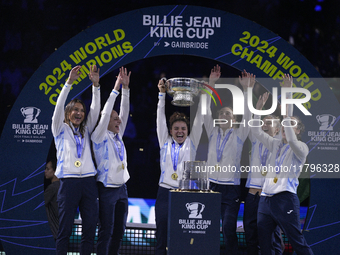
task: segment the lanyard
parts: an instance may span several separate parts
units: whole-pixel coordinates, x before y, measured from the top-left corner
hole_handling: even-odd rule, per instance
[[[221,146],[219,146],[220,144],[221,136],[220,131],[219,129],[217,140],[216,146],[217,162],[220,162],[221,160],[223,151],[226,144],[233,130],[234,129],[230,129],[229,131],[223,140]]]
[[[179,152],[181,148],[183,145],[184,144],[179,145],[176,149],[176,145],[174,141],[172,144],[171,153],[171,157],[173,164],[173,168],[175,172],[177,169],[178,160],[179,156]]]
[[[81,137],[81,138],[76,134],[74,134],[74,137],[76,141],[77,153],[78,158],[80,158],[82,154],[84,141],[84,137]]]
[[[266,165],[267,158],[269,150],[266,147],[262,156],[262,151],[263,145],[261,142],[259,145],[259,156],[261,161],[261,165],[264,166]]]
[[[281,150],[285,145],[283,144],[281,144],[278,151],[276,155],[275,164],[275,170],[277,174],[279,172],[279,168],[282,164],[286,156],[286,154],[289,148],[290,148],[290,144],[289,146],[288,144],[281,156],[279,160],[279,157]]]
[[[121,161],[123,161],[124,157],[124,145],[122,141],[121,140],[120,138],[119,140],[118,134],[113,138],[113,142],[114,142],[117,153],[118,154]],[[116,143],[114,138],[116,138],[120,143],[120,150],[119,148],[117,143]]]

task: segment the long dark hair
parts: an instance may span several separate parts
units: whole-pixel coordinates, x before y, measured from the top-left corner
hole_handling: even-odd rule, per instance
[[[65,117],[64,122],[70,126],[72,128],[70,124],[70,120],[68,116],[69,114],[72,110],[76,103],[78,103],[82,104],[84,111],[84,117],[86,116],[86,107],[82,100],[78,99],[73,99],[66,105],[65,110]],[[79,127],[79,131],[82,136],[83,137],[84,137],[85,131],[85,127],[86,123],[85,118],[84,119],[80,124]],[[74,130],[73,131],[74,133]]]

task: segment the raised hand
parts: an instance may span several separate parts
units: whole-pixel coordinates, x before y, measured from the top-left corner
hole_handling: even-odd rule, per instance
[[[69,74],[69,76],[67,82],[69,84],[73,84],[73,82],[77,80],[80,76],[81,74],[81,70],[80,72],[81,66],[79,65],[74,67],[73,67]]]
[[[293,77],[288,74],[283,74],[282,79],[283,77],[283,81],[279,84],[283,87],[292,87],[293,85]]]
[[[120,70],[119,74],[118,74],[115,86],[116,91],[117,90],[119,90],[120,86],[121,83],[124,89],[129,89],[129,85],[130,79],[131,71],[128,73],[126,68],[122,67],[121,66]]]
[[[247,70],[243,70],[241,74],[241,76],[239,76],[239,81],[242,87],[243,87],[243,91],[246,92],[248,87],[254,88],[253,87],[255,83],[255,80],[256,76],[247,72],[245,71]]]
[[[159,92],[164,93],[166,92],[166,88],[165,81],[164,79],[160,79],[158,84]]]
[[[99,87],[99,80],[100,78],[99,73],[100,69],[95,65],[91,65],[90,68],[89,78],[92,82],[94,87]]]
[[[261,94],[257,102],[256,107],[257,110],[262,110],[262,109],[264,106],[269,96],[269,94],[270,93],[266,92],[262,95]]]
[[[214,69],[211,69],[211,72],[209,78],[209,85],[214,86],[215,82],[219,79],[221,74],[220,69],[221,69],[219,65],[217,63],[217,65],[212,68]]]

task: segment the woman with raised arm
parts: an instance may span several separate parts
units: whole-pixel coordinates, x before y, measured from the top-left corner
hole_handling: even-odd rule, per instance
[[[97,250],[97,255],[118,254],[119,249],[124,235],[128,211],[128,196],[126,184],[129,178],[127,166],[127,154],[123,140],[124,132],[127,124],[129,113],[129,84],[131,71],[128,73],[126,68],[121,67],[114,87],[103,109],[99,123],[92,135],[93,146],[98,172],[97,179],[99,198],[99,218],[100,222],[98,235]],[[116,99],[119,94],[119,89],[122,84],[122,95],[119,115],[113,108]]]
[[[189,137],[189,125],[190,123],[188,117],[183,113],[176,112],[171,115],[169,122],[169,131],[166,123],[165,108],[166,87],[163,79],[158,82],[159,94],[159,99],[157,111],[157,133],[160,149],[160,161],[161,173],[159,183],[159,187],[155,206],[156,228],[156,237],[157,241],[156,248],[156,255],[166,255],[167,237],[168,209],[169,195],[169,190],[179,188],[179,181],[182,177],[183,169],[183,161],[195,161],[196,152],[202,132],[202,118],[199,105],[191,132]]]
[[[233,124],[237,121],[230,107],[224,107],[218,111],[218,119],[227,121],[225,123],[214,126],[214,123],[210,107],[208,107],[208,113],[204,117],[204,124],[209,140],[207,166],[211,167],[215,167],[215,171],[210,173],[210,187],[213,191],[222,193],[221,209],[222,227],[224,237],[226,244],[226,254],[237,254],[238,250],[237,234],[236,233],[238,212],[240,205],[240,196],[241,192],[240,183],[240,169],[242,149],[249,132],[248,120],[250,119],[251,115],[247,105],[247,100],[244,100],[244,107],[245,113],[241,122],[240,127],[236,128]],[[243,92],[246,98],[248,87],[253,87],[255,83],[255,75],[248,73],[244,70],[239,78],[239,81],[243,89]],[[220,68],[217,64],[211,71],[209,79],[209,85],[213,87],[221,75]],[[210,106],[211,98],[207,96],[207,105]]]
[[[314,254],[308,245],[301,231],[300,218],[300,203],[297,196],[298,178],[309,151],[308,147],[304,142],[300,141],[301,135],[304,130],[304,125],[298,117],[287,116],[282,122],[281,134],[282,138],[280,139],[272,137],[264,132],[258,127],[253,127],[253,133],[258,140],[273,154],[267,163],[267,174],[263,186],[259,204],[257,221],[260,247],[262,255],[272,254],[272,235],[277,225],[282,229],[297,254]],[[268,98],[268,94],[266,93],[260,97],[257,103],[257,108],[262,108]]]
[[[56,175],[60,180],[60,186],[57,198],[59,209],[59,225],[58,236],[56,242],[57,255],[67,255],[69,239],[72,233],[72,229],[74,221],[74,217],[78,207],[82,218],[82,237],[80,249],[80,254],[89,255],[93,250],[94,240],[98,216],[98,194],[95,177],[97,173],[94,163],[92,159],[90,134],[94,128],[100,112],[100,96],[99,71],[95,65],[90,67],[89,79],[93,82],[92,91],[92,101],[89,113],[85,122],[86,110],[85,104],[80,99],[74,99],[64,108],[65,102],[73,83],[80,77],[81,71],[81,66],[74,67],[70,72],[67,82],[63,87],[56,104],[52,119],[52,131],[55,141],[57,153],[57,166]]]
[[[244,203],[244,215],[243,219],[247,249],[247,254],[251,255],[253,254],[257,255],[259,251],[258,233],[257,224],[257,216],[258,206],[262,190],[263,184],[265,180],[266,172],[265,170],[271,154],[268,150],[253,134],[253,128],[251,127],[248,137],[252,145],[250,163],[250,171],[247,179],[246,186],[249,190]],[[281,137],[280,130],[281,126],[279,118],[273,115],[266,115],[263,119],[262,131],[272,137]],[[275,254],[282,254],[284,250],[284,246],[281,231],[279,227],[277,227],[274,232],[273,247]],[[283,77],[282,87],[292,87],[293,79],[286,73]],[[289,114],[292,115],[293,107],[292,105],[288,105]],[[291,99],[291,93],[289,93],[287,98]],[[257,107],[262,107],[262,104],[257,104]],[[263,110],[261,108],[256,110]]]

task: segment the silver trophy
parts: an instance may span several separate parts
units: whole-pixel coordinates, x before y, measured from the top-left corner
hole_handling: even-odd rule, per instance
[[[181,107],[192,106],[194,103],[193,98],[198,95],[201,88],[204,88],[204,82],[202,82],[192,78],[172,78],[165,81],[165,84],[167,88],[167,92],[171,97],[172,95],[173,99],[171,103],[176,106],[183,106]]]
[[[184,163],[183,161],[184,167],[183,173],[182,175],[182,179],[179,180],[179,189],[181,190],[202,191],[208,191],[209,189],[209,183],[208,172],[206,168],[206,162],[204,161],[185,161]]]

